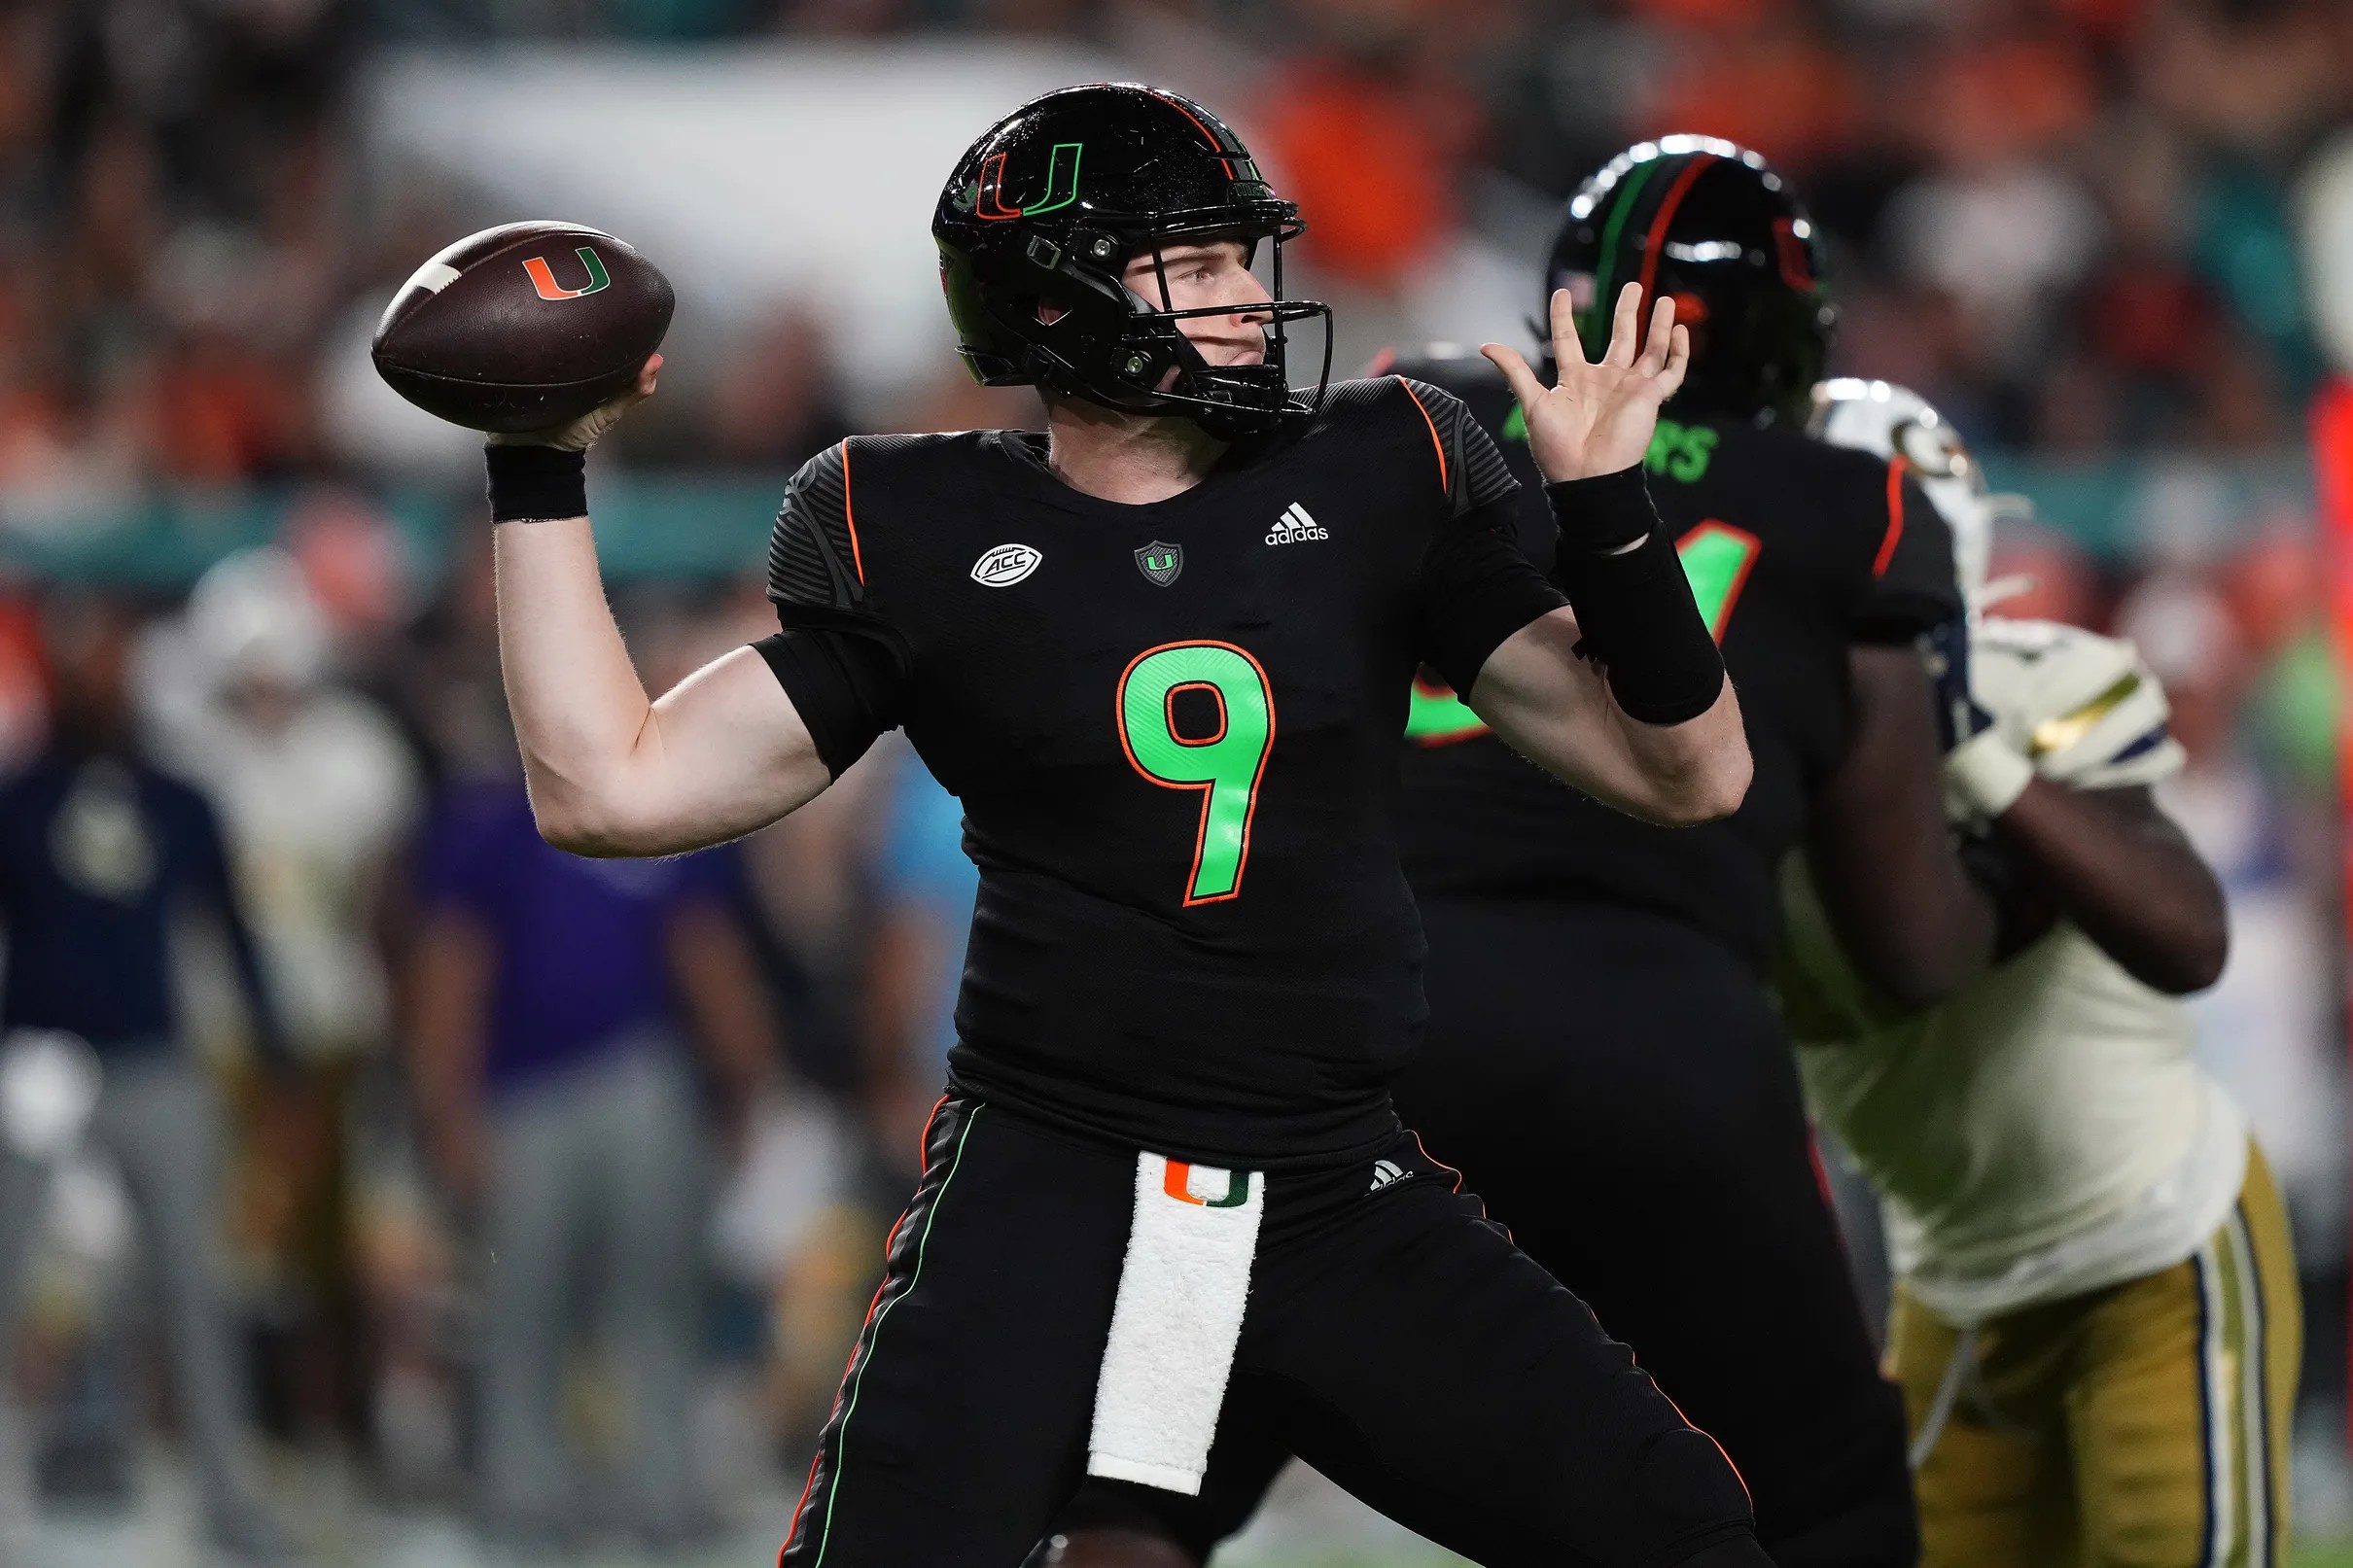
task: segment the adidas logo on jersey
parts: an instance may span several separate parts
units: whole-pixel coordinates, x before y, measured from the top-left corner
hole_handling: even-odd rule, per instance
[[[1301,505],[1293,503],[1283,513],[1272,531],[1266,536],[1265,542],[1270,545],[1329,539],[1328,531],[1317,523]]]
[[[1402,1167],[1392,1161],[1385,1159],[1376,1162],[1370,1186],[1367,1192],[1376,1192],[1402,1177],[1405,1173]]]

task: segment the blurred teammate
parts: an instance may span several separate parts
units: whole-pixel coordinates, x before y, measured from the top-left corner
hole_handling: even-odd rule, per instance
[[[135,736],[127,673],[136,619],[124,607],[88,602],[55,606],[46,627],[55,684],[54,719],[48,749],[0,784],[0,928],[9,942],[5,991],[0,991],[0,1030],[62,1030],[89,1043],[104,1074],[86,1135],[118,1166],[132,1202],[162,1306],[175,1392],[210,1536],[228,1551],[262,1559],[279,1554],[284,1542],[259,1502],[249,1462],[245,1377],[226,1301],[221,1105],[204,1070],[181,1038],[172,957],[174,923],[193,913],[221,923],[244,993],[256,1054],[274,1070],[286,1066],[285,1039],[235,891],[214,809],[194,788],[156,768]],[[50,1169],[0,1146],[0,1369],[11,1365]]]
[[[1927,1568],[2070,1562],[2088,1568],[2177,1568],[2287,1561],[2287,1445],[2301,1344],[2297,1279],[2283,1208],[2239,1107],[2192,1060],[2193,1029],[2178,997],[2214,982],[2228,944],[2220,886],[2150,792],[2182,765],[2158,680],[2128,645],[2052,622],[1984,618],[1971,633],[1969,691],[1991,721],[1947,762],[1953,820],[2015,868],[2014,917],[2002,960],[1934,1011],[1895,1022],[1846,963],[1803,873],[1793,874],[1785,993],[1810,1099],[1885,1198],[1897,1284],[1890,1351],[1910,1411]],[[1833,437],[1883,452],[1918,449],[1937,416],[1902,390],[1844,383],[1833,388],[1826,426]]]
[[[1398,1086],[1399,1114],[1468,1179],[1522,1246],[1582,1297],[1693,1420],[1722,1443],[1753,1494],[1761,1543],[1782,1568],[1900,1568],[1917,1551],[1900,1400],[1880,1373],[1815,1167],[1793,1056],[1765,993],[1778,923],[1777,862],[1807,838],[1881,984],[1916,1002],[1949,991],[1990,938],[1988,914],[1945,848],[1932,695],[1913,640],[1962,612],[1948,532],[1905,465],[1822,445],[1803,429],[1833,319],[1806,212],[1757,156],[1722,142],[1671,137],[1617,157],[1571,201],[1546,279],[1590,303],[1633,281],[1692,328],[1694,360],[1646,454],[1651,483],[1740,696],[1756,772],[1746,803],[1727,821],[1670,832],[1631,820],[1540,776],[1433,679],[1416,688],[1407,730],[1405,859],[1430,944],[1428,1041]],[[1066,1522],[1174,1536],[1197,1558],[1246,1516],[1284,1457],[1262,1430],[1229,1419],[1200,1505],[1171,1512],[1160,1498],[1095,1485]],[[1482,361],[1454,359],[1405,367],[1460,395],[1524,476],[1530,470],[1524,420]],[[1541,505],[1517,510],[1520,544],[1539,563],[1553,559],[1555,530]],[[1107,1558],[1080,1535],[1067,1553],[1071,1567]],[[1578,319],[1590,345],[1605,329],[1592,308]]]
[[[1046,392],[1049,431],[849,440],[804,468],[788,493],[769,559],[784,634],[722,658],[650,704],[601,597],[578,458],[622,403],[532,444],[491,446],[492,509],[498,529],[504,669],[542,829],[561,844],[608,854],[658,854],[741,834],[802,804],[896,724],[962,804],[981,885],[949,1073],[926,1161],[783,1553],[788,1568],[1018,1564],[1089,1468],[1180,1489],[1197,1484],[1230,1376],[1289,1388],[1282,1437],[1387,1513],[1490,1562],[1762,1565],[1738,1478],[1576,1301],[1486,1223],[1398,1127],[1387,1089],[1421,1016],[1420,938],[1396,853],[1394,744],[1416,662],[1431,661],[1528,754],[1631,812],[1693,821],[1730,811],[1748,781],[1737,705],[1644,491],[1639,460],[1688,343],[1660,317],[1637,357],[1636,291],[1626,290],[1600,365],[1580,354],[1564,296],[1554,304],[1562,385],[1547,393],[1511,350],[1494,350],[1513,375],[1566,540],[1550,585],[1509,542],[1509,473],[1455,399],[1398,377],[1291,393],[1282,329],[1324,307],[1276,298],[1248,267],[1300,230],[1231,130],[1199,105],[1143,87],[1096,85],[1046,95],[999,122],[960,160],[933,217],[951,315],[976,376]]]

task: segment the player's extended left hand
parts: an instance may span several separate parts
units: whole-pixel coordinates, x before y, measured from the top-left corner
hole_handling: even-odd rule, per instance
[[[1648,333],[1637,350],[1641,288],[1631,282],[1620,293],[1614,308],[1611,338],[1599,364],[1586,361],[1567,290],[1555,291],[1549,311],[1558,384],[1546,389],[1520,353],[1500,343],[1482,344],[1481,351],[1503,373],[1523,410],[1534,462],[1547,482],[1558,482],[1623,470],[1641,461],[1648,450],[1661,406],[1682,384],[1691,353],[1689,331],[1673,322],[1673,301],[1663,296],[1656,301]]]

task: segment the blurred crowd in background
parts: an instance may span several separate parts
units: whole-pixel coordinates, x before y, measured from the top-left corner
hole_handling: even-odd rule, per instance
[[[2209,1062],[2248,1105],[2295,1203],[2309,1290],[2310,1508],[2341,1525],[2348,1162],[2334,758],[2337,684],[2323,637],[2304,417],[2324,366],[2297,235],[2298,186],[2317,150],[2353,121],[2353,10],[2325,0],[0,0],[0,762],[66,880],[38,901],[0,891],[13,955],[46,908],[170,895],[168,950],[108,960],[169,965],[173,1022],[92,1039],[99,1072],[62,1046],[0,1083],[0,1368],[17,1391],[0,1430],[0,1545],[43,1509],[119,1505],[137,1488],[144,1432],[177,1434],[213,1536],[253,1557],[333,1538],[339,1492],[465,1509],[505,1539],[563,1551],[585,1529],[669,1549],[710,1538],[734,1497],[795,1491],[935,1093],[972,886],[954,805],[887,744],[810,810],[740,845],[651,866],[572,861],[532,833],[498,682],[486,535],[465,468],[423,466],[345,390],[366,327],[404,275],[473,224],[463,192],[376,178],[358,103],[385,51],[633,44],[650,52],[986,35],[1099,50],[1143,73],[1247,56],[1239,99],[1204,87],[1306,210],[1305,284],[1378,336],[1415,332],[1434,268],[1477,235],[1504,261],[1489,334],[1508,337],[1536,304],[1545,224],[1580,176],[1639,136],[1700,130],[1758,147],[1793,177],[1830,238],[1843,319],[1837,366],[1922,391],[2040,505],[1999,541],[2017,609],[2124,631],[2166,679],[2192,766],[2168,800],[2230,889],[2236,940],[2224,984],[2196,1002]],[[972,389],[941,342],[937,374],[880,398],[853,376],[861,327],[812,298],[779,302],[678,370],[599,457],[605,476],[673,476],[735,506],[847,433],[1033,422],[1028,396]],[[720,562],[630,574],[616,607],[651,687],[765,630],[756,499]],[[185,848],[141,837],[149,776],[189,784]],[[75,531],[94,516],[141,518],[109,552],[77,552]],[[47,1138],[9,1103],[75,1107],[78,1136]],[[211,833],[225,875],[189,870]]]

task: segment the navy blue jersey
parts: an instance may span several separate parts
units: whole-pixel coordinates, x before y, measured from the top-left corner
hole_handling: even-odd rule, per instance
[[[957,1085],[983,1098],[1186,1159],[1257,1167],[1369,1145],[1393,1127],[1387,1089],[1422,1020],[1420,923],[1398,861],[1397,742],[1418,665],[1469,682],[1497,644],[1563,601],[1512,542],[1511,478],[1493,445],[1451,396],[1393,377],[1336,385],[1316,420],[1279,438],[1236,447],[1199,485],[1156,505],[1123,505],[1080,494],[1048,470],[1042,438],[1013,432],[853,439],[807,465],[788,494],[771,551],[771,596],[787,628],[882,649],[887,675],[868,689],[866,729],[901,725],[931,771],[964,804],[966,846],[981,876],[949,1068]]]
[[[1513,753],[1457,700],[1442,671],[1419,679],[1407,731],[1405,856],[1413,885],[1420,893],[1582,899],[1638,907],[1676,917],[1728,944],[1762,973],[1769,966],[1778,928],[1777,864],[1803,834],[1814,789],[1845,751],[1851,718],[1847,650],[1854,643],[1903,642],[1962,612],[1948,529],[1905,468],[1783,430],[1729,421],[1662,422],[1646,459],[1651,495],[1673,534],[1700,607],[1717,639],[1741,706],[1755,775],[1741,810],[1720,822],[1668,830],[1638,821],[1567,789]],[[1484,358],[1420,361],[1407,372],[1450,389],[1497,438],[1507,463],[1527,483],[1512,509],[1520,543],[1534,561],[1549,566],[1556,537],[1514,399]]]
[[[176,1031],[169,932],[175,916],[195,907],[225,919],[263,1049],[274,1054],[281,1046],[246,928],[239,918],[218,821],[206,799],[191,786],[135,758],[51,752],[0,784],[0,922],[9,940],[5,987],[0,989],[0,1030],[32,1028],[70,1030],[99,1048],[167,1043]]]

